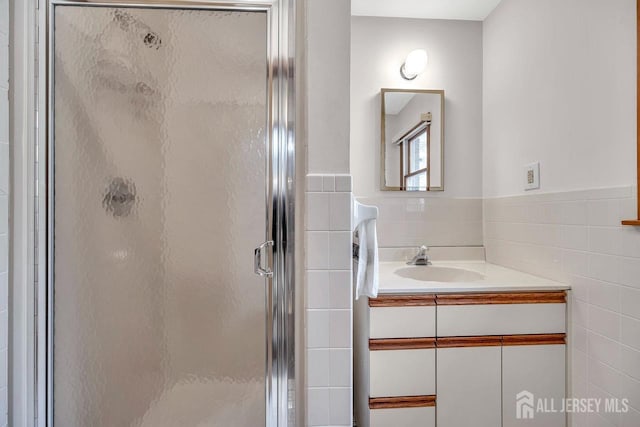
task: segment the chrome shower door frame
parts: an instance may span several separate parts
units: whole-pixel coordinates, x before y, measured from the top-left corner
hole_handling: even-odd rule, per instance
[[[54,314],[53,299],[54,280],[53,269],[53,199],[54,142],[53,138],[54,10],[56,6],[215,10],[263,12],[267,14],[267,145],[267,171],[265,195],[267,211],[265,241],[272,241],[272,276],[265,278],[266,290],[266,342],[265,391],[266,427],[290,427],[296,424],[295,333],[294,329],[295,303],[294,243],[295,169],[295,86],[294,75],[295,53],[295,0],[228,1],[224,0],[139,0],[129,2],[125,0],[49,0],[37,10],[36,52],[38,60],[36,66],[36,133],[34,179],[34,238],[36,302],[35,371],[36,384],[35,425],[53,427],[53,318]]]

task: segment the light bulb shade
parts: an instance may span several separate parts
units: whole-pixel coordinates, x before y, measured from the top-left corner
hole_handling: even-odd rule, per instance
[[[401,72],[402,76],[406,79],[413,79],[425,70],[428,61],[428,57],[426,51],[422,49],[417,49],[409,53],[406,58],[404,63],[401,68]]]

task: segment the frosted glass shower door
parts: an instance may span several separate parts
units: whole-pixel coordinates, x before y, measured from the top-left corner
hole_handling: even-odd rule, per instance
[[[53,420],[59,427],[189,427],[193,426],[248,427],[265,426],[265,332],[266,328],[265,281],[253,273],[253,249],[266,239],[269,150],[267,139],[267,12],[128,7],[124,8],[65,4],[53,8],[52,116],[50,149],[52,229]]]

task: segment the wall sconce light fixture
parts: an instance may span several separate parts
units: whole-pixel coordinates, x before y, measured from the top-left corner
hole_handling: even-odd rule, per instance
[[[407,80],[413,80],[421,73],[425,70],[428,61],[428,57],[426,51],[422,49],[418,49],[410,52],[406,57],[405,61],[400,68],[400,73],[403,78]]]

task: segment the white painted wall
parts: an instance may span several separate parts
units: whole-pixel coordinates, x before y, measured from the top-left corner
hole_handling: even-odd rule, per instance
[[[635,0],[503,0],[483,24],[484,88],[483,184],[485,197],[523,194],[523,165],[535,161],[541,161],[541,191],[547,192],[634,184],[636,178],[635,159],[636,147],[636,27]]]
[[[0,0],[0,426],[6,426],[8,421],[8,265],[9,237],[8,233],[9,203],[9,96],[8,92],[9,78],[9,0]]]
[[[307,28],[306,51],[306,59],[307,134],[308,141],[307,150],[307,173],[349,173],[349,128],[350,124],[349,107],[349,68],[350,46],[348,42],[350,31],[350,0],[307,0],[306,22]]]
[[[380,162],[380,88],[445,89],[445,193],[430,193],[427,197],[481,197],[481,185],[482,127],[482,22],[366,17],[351,17],[351,169],[354,180],[354,194],[358,197],[414,197],[416,195],[380,192],[379,166]],[[424,48],[430,57],[427,71],[411,82],[402,79],[398,71],[407,54],[415,48]]]

